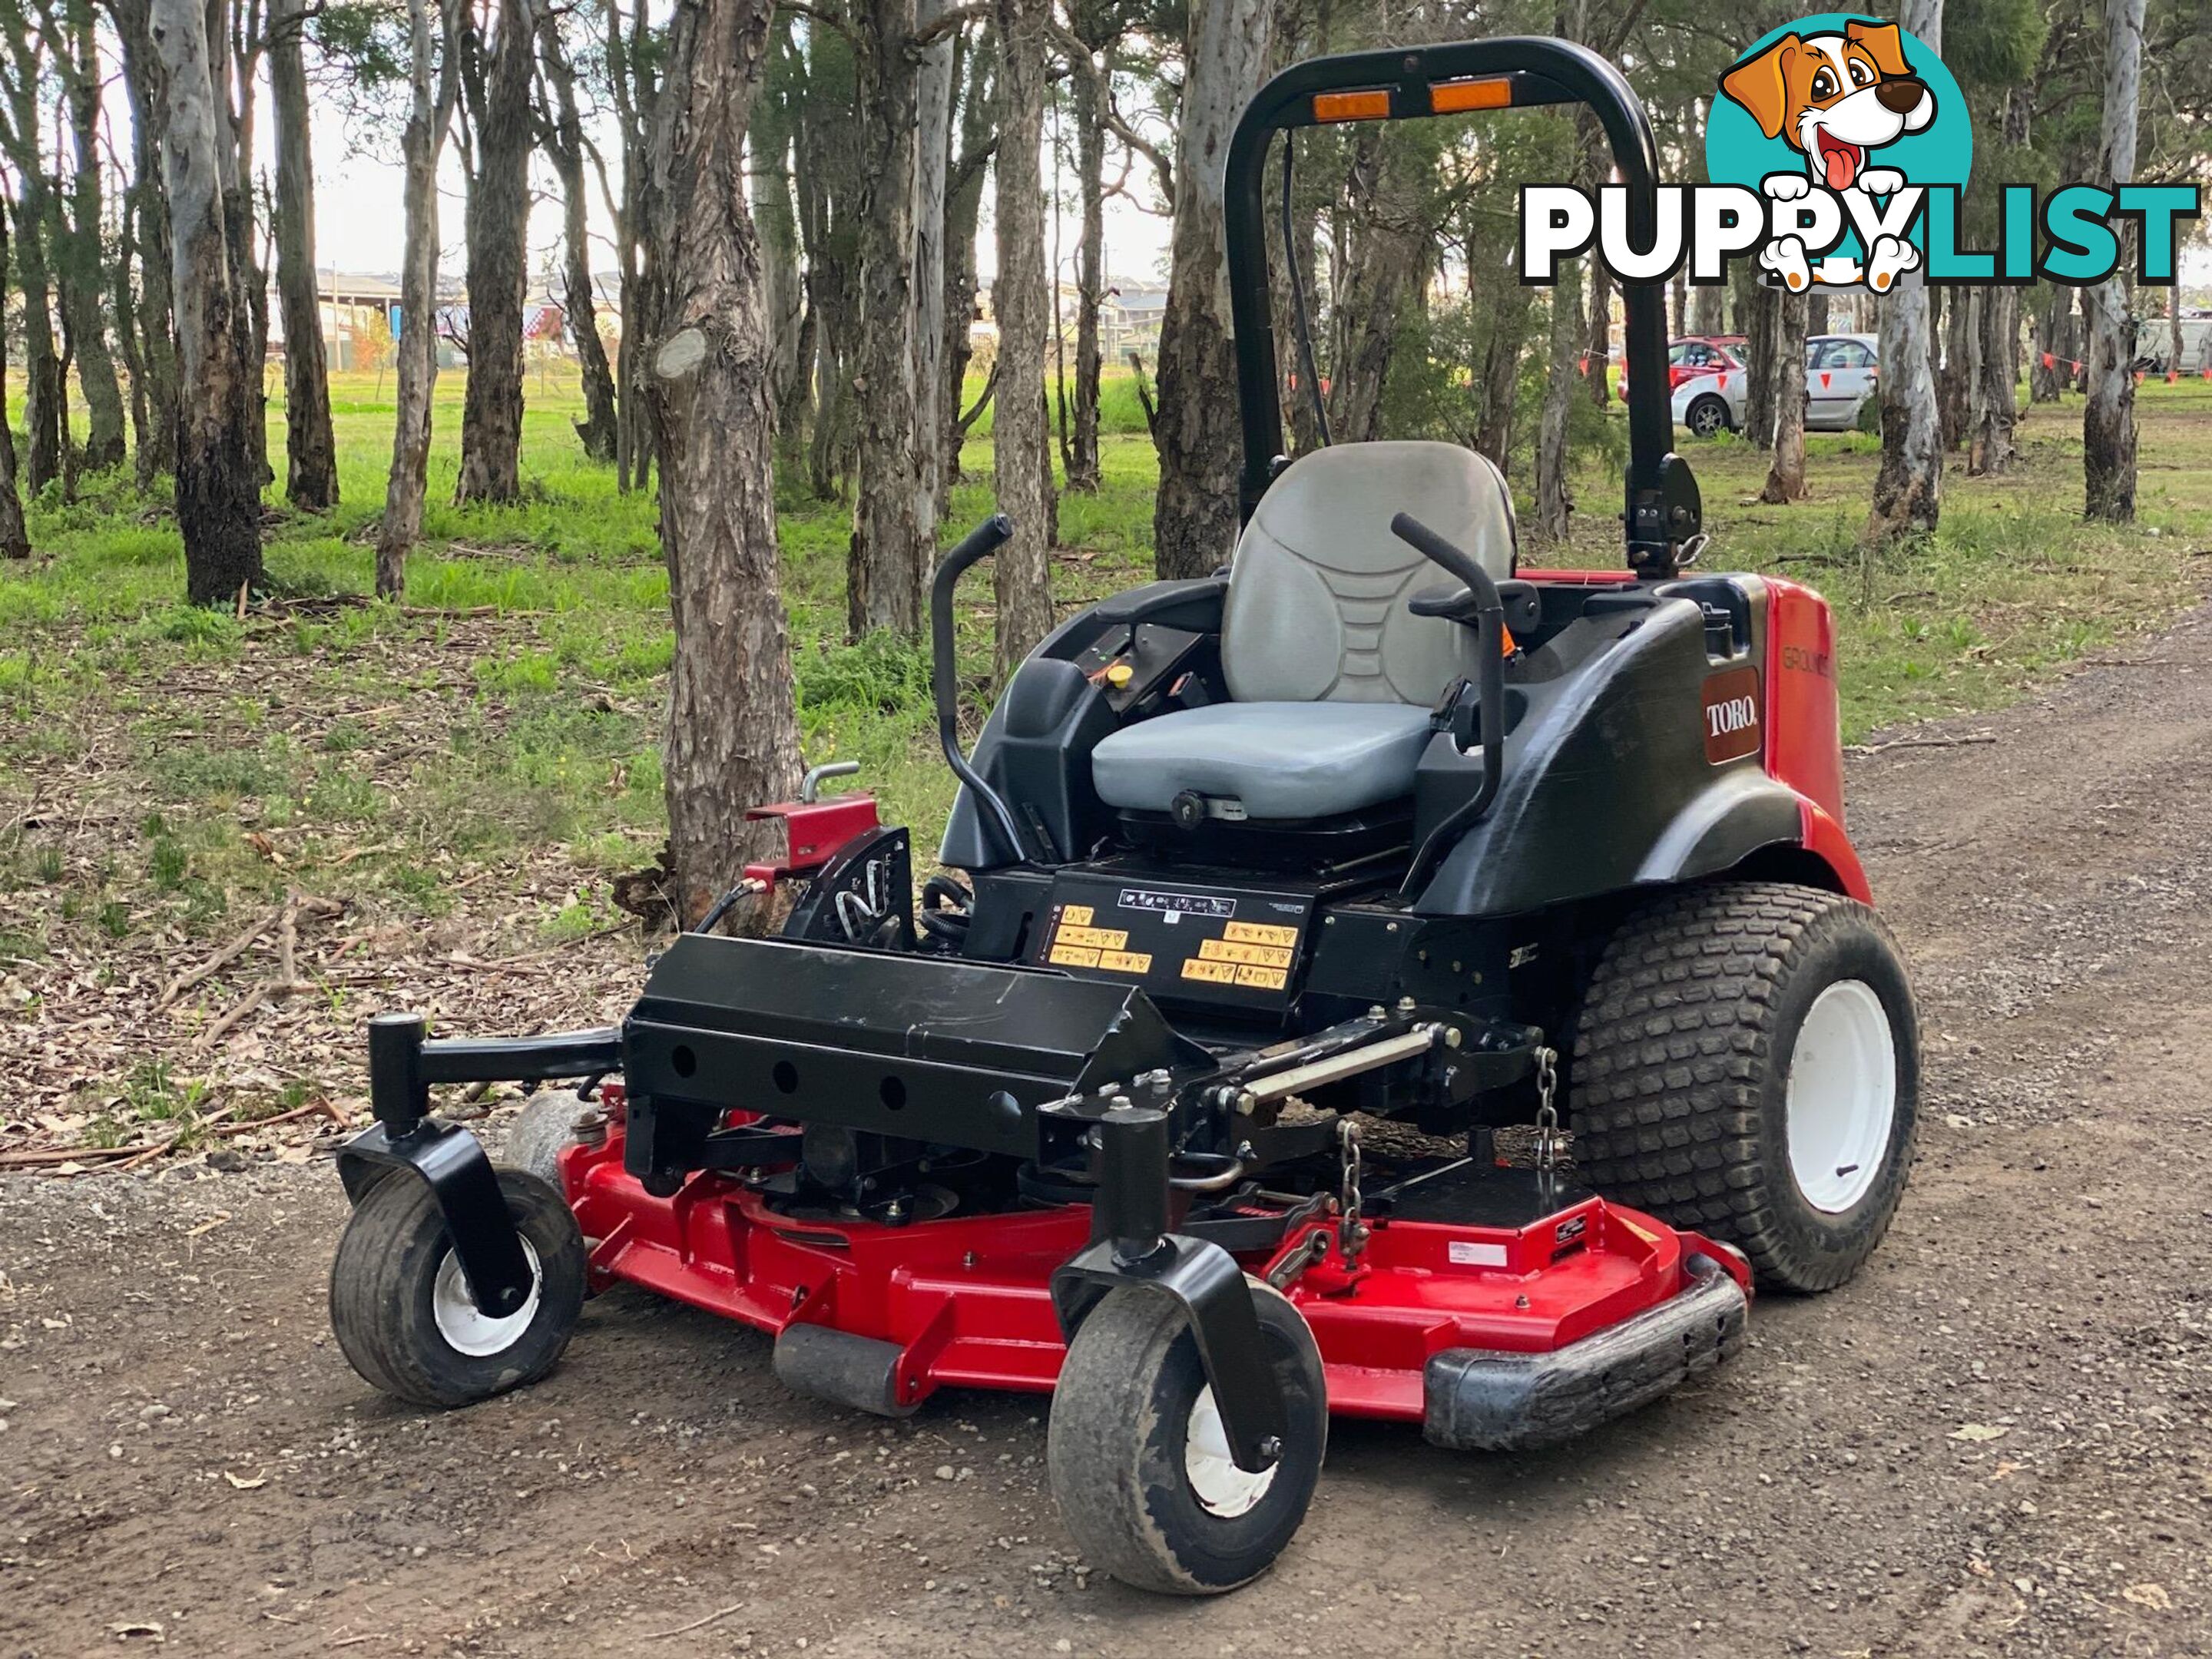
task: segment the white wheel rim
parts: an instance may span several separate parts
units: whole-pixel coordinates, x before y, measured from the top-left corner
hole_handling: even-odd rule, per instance
[[[1846,979],[1828,986],[1814,1002],[1797,1035],[1789,1070],[1787,1097],[1788,1146],[1792,1176],[1808,1205],[1825,1214],[1847,1212],[1865,1196],[1882,1169],[1896,1111],[1896,1053],[1890,1021],[1877,994],[1863,981]]]
[[[1255,1474],[1237,1467],[1231,1455],[1212,1387],[1203,1389],[1190,1409],[1186,1428],[1185,1471],[1187,1479],[1201,1507],[1214,1516],[1231,1519],[1247,1513],[1261,1501],[1273,1483],[1280,1462]]]
[[[531,1324],[540,1304],[539,1258],[526,1237],[520,1242],[532,1276],[530,1289],[523,1304],[510,1316],[496,1318],[485,1316],[471,1299],[456,1255],[449,1249],[440,1263],[433,1290],[433,1314],[437,1328],[448,1345],[462,1355],[480,1358],[500,1354],[520,1339]]]

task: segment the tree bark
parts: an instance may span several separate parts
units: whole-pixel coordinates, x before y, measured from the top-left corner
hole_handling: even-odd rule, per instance
[[[1722,284],[1697,286],[1692,289],[1691,334],[1709,337],[1724,332],[1724,306],[1727,290]]]
[[[1608,367],[1611,339],[1610,316],[1611,283],[1603,270],[1594,264],[1589,268],[1589,325],[1584,359],[1581,366],[1590,399],[1599,409],[1604,409],[1609,401]]]
[[[286,344],[284,371],[287,407],[287,496],[295,508],[325,512],[338,501],[338,483],[314,255],[314,208],[310,116],[302,40],[307,13],[306,0],[275,0],[269,56],[277,161],[274,223],[279,303]]]
[[[1099,442],[1103,365],[1099,322],[1106,287],[1104,230],[1106,118],[1114,21],[1110,7],[1072,7],[1074,43],[1085,48],[1073,68],[1069,107],[1075,128],[1075,155],[1081,232],[1076,258],[1077,306],[1072,431],[1066,481],[1070,490],[1095,491],[1100,483]],[[1103,64],[1097,60],[1102,51],[1109,55]]]
[[[906,636],[919,634],[933,543],[936,491],[920,475],[916,449],[915,256],[920,82],[915,0],[860,0],[851,8],[857,100],[855,127],[861,144],[858,238],[860,292],[859,332],[850,365],[858,407],[858,480],[848,563],[848,625],[854,637],[882,628]]]
[[[605,78],[621,140],[623,186],[618,198],[607,186],[603,167],[599,176],[616,227],[623,324],[615,366],[617,385],[616,461],[618,491],[643,487],[652,459],[652,423],[641,393],[643,374],[641,345],[653,333],[659,286],[653,252],[642,232],[650,216],[649,143],[646,112],[655,104],[657,52],[644,48],[647,7],[640,0],[627,34],[620,0],[601,0]]]
[[[97,137],[100,75],[89,0],[67,0],[64,10],[66,51],[56,54],[64,65],[64,101],[72,143],[73,175],[68,198],[68,224],[57,223],[57,267],[62,309],[88,417],[86,442],[78,464],[88,472],[120,465],[126,455],[125,418],[122,393],[107,340],[103,308],[106,264],[102,246],[102,194]]]
[[[1552,289],[1547,387],[1539,428],[1535,470],[1536,534],[1553,544],[1566,540],[1574,505],[1568,477],[1568,435],[1571,410],[1579,380],[1577,356],[1584,325],[1580,303],[1583,262],[1580,258],[1561,263],[1558,282]]]
[[[1882,543],[1934,531],[1940,517],[1942,453],[1934,374],[1934,342],[1928,289],[1920,272],[1905,272],[1879,303],[1879,387],[1882,448],[1866,534],[1870,541]],[[1943,0],[1905,0],[1899,21],[1932,51],[1941,52]]]
[[[1970,429],[1968,471],[1972,475],[1999,475],[2009,471],[2014,457],[2015,402],[2018,334],[2018,289],[2007,284],[1989,288],[1981,296],[1980,334]]]
[[[469,319],[469,356],[456,499],[460,501],[513,502],[520,494],[520,451],[525,386],[524,310],[526,290],[526,235],[530,202],[528,166],[533,138],[530,107],[533,55],[533,0],[498,0],[495,32],[488,44],[478,24],[470,22],[463,48],[467,68],[463,81],[472,137],[474,171],[469,181],[465,214]]]
[[[1759,499],[1770,504],[1784,504],[1803,499],[1808,493],[1805,473],[1805,419],[1808,395],[1804,367],[1809,307],[1808,296],[1802,294],[1782,295],[1778,310],[1771,396],[1775,416],[1774,458]]]
[[[1374,125],[1361,127],[1353,143],[1346,191],[1349,206],[1348,257],[1335,286],[1334,335],[1328,404],[1332,438],[1338,442],[1370,441],[1381,437],[1390,368],[1408,309],[1425,281],[1434,244],[1434,229],[1422,213],[1426,161],[1412,133]]]
[[[1747,392],[1742,437],[1761,450],[1771,449],[1775,440],[1778,402],[1776,393],[1780,369],[1780,315],[1783,290],[1754,278],[1748,305],[1747,341],[1746,346]]]
[[[2134,331],[2125,276],[2117,272],[2102,283],[2083,290],[2082,299],[2090,321],[2088,398],[2084,411],[2085,516],[2113,524],[2134,521],[2137,467],[2133,368]],[[2098,180],[2111,189],[2130,180],[2135,172],[2145,0],[2107,0],[2103,116],[2098,169]]]
[[[380,597],[396,601],[404,592],[405,557],[419,535],[427,484],[427,467],[432,427],[432,397],[437,369],[434,319],[439,250],[438,161],[459,93],[459,0],[447,0],[440,15],[437,49],[443,68],[434,68],[431,0],[409,0],[410,108],[402,137],[404,216],[400,331],[395,344],[397,414],[386,505],[377,538],[376,591]]]
[[[28,557],[31,550],[16,476],[16,459],[12,426],[6,410],[6,330],[0,327],[0,558],[21,559]],[[0,214],[0,273],[7,269],[7,232],[5,214]]]
[[[1519,281],[1508,248],[1504,265],[1492,268],[1488,275],[1494,298],[1491,326],[1484,350],[1479,380],[1480,415],[1475,447],[1504,471],[1509,470],[1522,356],[1526,345],[1534,289]]]
[[[806,304],[814,325],[814,419],[806,461],[810,487],[817,500],[834,500],[856,465],[857,422],[851,368],[858,347],[860,141],[854,113],[856,67],[849,42],[836,31],[817,27],[809,32],[805,94],[797,139],[795,176],[802,243],[806,257]]]
[[[172,222],[173,274],[179,368],[179,428],[174,500],[185,554],[188,600],[199,605],[222,605],[264,580],[259,536],[259,477],[249,435],[254,402],[247,379],[246,311],[235,291],[225,199],[231,184],[218,147],[216,76],[222,72],[222,61],[211,55],[205,11],[198,0],[152,0],[149,27],[167,76],[163,179]]]
[[[779,450],[795,459],[802,450],[811,412],[811,370],[812,357],[797,215],[793,203],[791,160],[798,100],[806,96],[803,60],[793,37],[793,19],[779,15],[773,27],[769,71],[749,125],[748,144],[753,163],[752,210],[762,249],[763,303],[771,352],[772,396],[777,413]]]
[[[1170,283],[1158,363],[1157,439],[1160,465],[1154,524],[1156,568],[1162,579],[1204,576],[1231,555],[1239,526],[1238,488],[1242,449],[1235,378],[1226,283],[1223,175],[1230,133],[1267,65],[1275,9],[1269,0],[1190,0],[1186,36],[1184,84],[1177,122]]]
[[[999,327],[999,384],[994,441],[995,491],[999,509],[1014,521],[1014,534],[994,555],[996,675],[1002,686],[1052,624],[1049,570],[1051,477],[1042,387],[1051,305],[1045,264],[1042,187],[1040,166],[1048,0],[998,0],[997,15],[1001,51],[1001,141],[997,157],[994,213],[999,264],[991,292]]]
[[[743,139],[766,58],[770,0],[679,0],[671,29],[653,166],[660,181],[654,240],[661,250],[665,294],[659,307],[664,331],[650,349],[651,403],[662,476],[660,513],[675,635],[665,770],[675,906],[680,925],[692,926],[750,861],[768,853],[775,831],[744,817],[752,805],[791,797],[799,784],[799,742],[790,653],[781,591],[773,477],[773,412],[758,243],[747,207]]]
[[[939,418],[943,434],[937,483],[940,517],[948,507],[950,489],[961,478],[961,454],[968,428],[963,423],[965,382],[973,352],[971,332],[980,280],[976,243],[986,168],[995,142],[998,100],[996,35],[986,33],[969,48],[959,124],[958,159],[951,167],[945,208],[943,318],[944,350]]]
[[[45,187],[31,175],[21,178],[19,197],[10,204],[15,220],[17,276],[24,303],[26,453],[23,482],[33,495],[62,476],[62,416],[65,392],[50,300],[50,277],[45,258],[47,222]]]
[[[132,173],[128,206],[135,228],[141,286],[131,310],[139,337],[137,375],[143,380],[148,421],[137,453],[137,478],[141,489],[150,489],[157,475],[173,472],[176,463],[177,377],[171,277],[172,252],[167,209],[161,182],[161,161],[166,93],[161,62],[149,36],[148,0],[108,0],[117,27],[132,130]]]
[[[615,459],[618,422],[614,380],[599,327],[591,272],[584,137],[575,92],[574,70],[561,38],[557,16],[549,7],[538,15],[540,58],[548,98],[542,126],[545,149],[561,183],[563,210],[562,309],[565,325],[577,355],[586,416],[573,423],[587,457],[604,463]]]
[[[1973,343],[1977,328],[1972,290],[1954,286],[1946,291],[1942,324],[1943,360],[1937,383],[1939,422],[1945,451],[1957,449],[1966,441],[1970,417],[1973,378]]]
[[[927,496],[922,568],[924,621],[927,583],[934,567],[934,536],[944,511],[938,500],[942,485],[945,428],[938,415],[943,402],[946,352],[947,198],[950,183],[952,105],[957,73],[957,28],[933,41],[922,53],[917,97],[918,146],[915,189],[915,266],[912,282],[914,315],[909,331],[913,365],[915,487]],[[951,0],[921,0],[916,18],[924,28],[936,25]]]

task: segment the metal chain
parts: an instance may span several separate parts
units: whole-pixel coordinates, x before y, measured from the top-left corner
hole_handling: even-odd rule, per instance
[[[1340,1254],[1347,1270],[1356,1266],[1365,1245],[1369,1233],[1361,1218],[1363,1200],[1360,1183],[1362,1164],[1358,1125],[1346,1118],[1339,1125],[1342,1168],[1338,1235]]]
[[[1538,1096],[1535,1148],[1538,1170],[1547,1175],[1554,1171],[1559,1154],[1559,1123],[1554,1099],[1556,1083],[1556,1051],[1546,1045],[1536,1049],[1536,1076]]]

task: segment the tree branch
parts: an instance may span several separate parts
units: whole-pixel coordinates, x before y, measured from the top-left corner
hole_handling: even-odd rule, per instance
[[[933,20],[927,27],[917,30],[909,39],[908,45],[913,50],[924,50],[971,22],[990,18],[995,8],[985,0],[969,0],[968,3],[951,7]]]
[[[1164,197],[1172,204],[1174,198],[1173,166],[1164,151],[1130,127],[1109,102],[1103,114],[1103,126],[1131,149],[1145,156],[1151,163],[1157,175]]]
[[[817,8],[805,0],[775,0],[775,10],[803,15],[850,38],[853,33],[849,22],[839,13]]]

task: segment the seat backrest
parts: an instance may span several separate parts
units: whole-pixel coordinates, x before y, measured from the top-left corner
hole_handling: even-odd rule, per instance
[[[1475,673],[1474,631],[1446,619],[1413,617],[1405,603],[1419,588],[1448,581],[1447,574],[1390,532],[1392,518],[1405,511],[1468,551],[1498,580],[1512,575],[1517,544],[1510,493],[1494,465],[1474,452],[1446,442],[1396,441],[1347,444],[1316,450],[1295,462],[1269,487],[1239,540],[1224,615],[1222,656],[1231,696],[1238,702],[1382,702],[1429,704],[1459,675]]]

